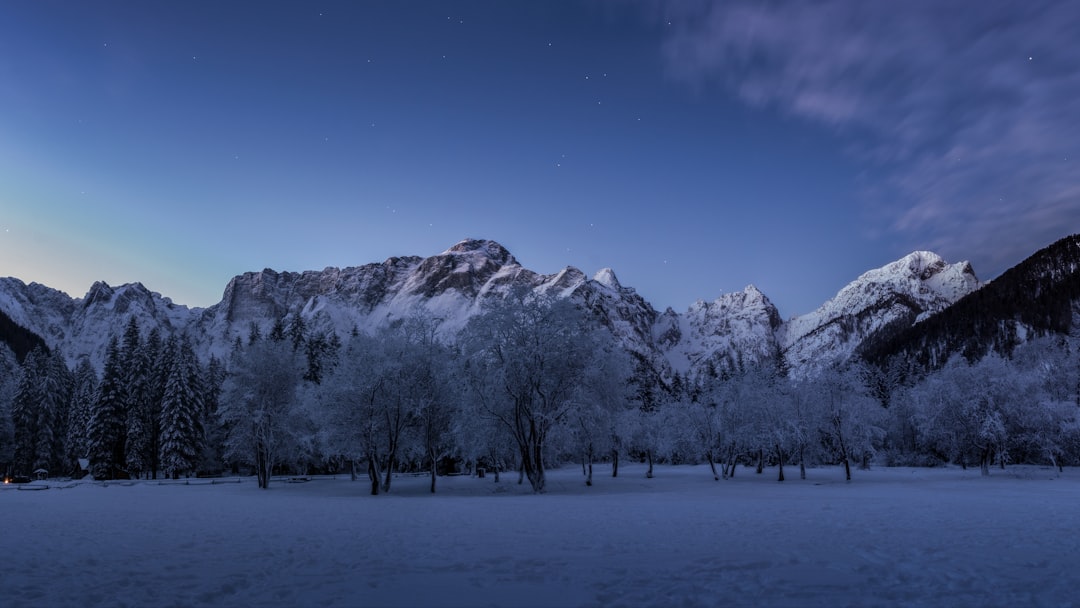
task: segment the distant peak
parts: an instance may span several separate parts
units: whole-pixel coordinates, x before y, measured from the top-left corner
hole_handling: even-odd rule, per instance
[[[605,267],[596,272],[593,278],[593,280],[613,290],[619,291],[622,287],[612,269]]]
[[[906,269],[914,276],[918,276],[920,279],[925,280],[945,269],[948,265],[946,261],[938,254],[928,251],[915,251],[900,259],[897,264]]]
[[[469,238],[459,242],[444,252],[443,255],[478,253],[482,254],[502,265],[509,264],[517,264],[516,260],[508,250],[500,244],[494,241],[485,239],[473,239]]]

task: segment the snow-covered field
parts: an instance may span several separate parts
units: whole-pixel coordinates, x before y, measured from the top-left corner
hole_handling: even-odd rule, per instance
[[[584,487],[580,467],[552,471],[547,494],[534,496],[511,475],[502,479],[440,478],[439,494],[427,495],[426,477],[396,477],[392,495],[368,497],[364,481],[317,479],[307,483],[275,483],[264,492],[251,480],[221,485],[85,484],[39,491],[0,491],[1,606],[499,606],[891,605],[1000,606],[1071,605],[1080,599],[1080,471],[1017,467],[981,478],[975,469],[883,469],[856,471],[853,483],[845,483],[840,468],[811,469],[805,482],[790,468],[788,482],[776,483],[774,469],[761,476],[742,468],[734,480],[715,482],[703,467],[658,467],[656,479],[645,480],[640,466],[623,467],[617,480],[598,472],[595,487]]]

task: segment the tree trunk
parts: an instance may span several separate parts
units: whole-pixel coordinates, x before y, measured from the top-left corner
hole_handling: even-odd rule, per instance
[[[396,467],[396,450],[392,446],[392,450],[388,456],[386,469],[384,473],[384,481],[382,487],[382,491],[389,494],[391,485],[392,477]]]
[[[778,479],[779,483],[784,481],[784,456],[783,449],[777,444],[776,448],[778,456],[779,468]]]
[[[804,481],[806,478],[805,457],[804,459],[805,446],[800,445],[799,450],[799,455],[800,477]]]
[[[436,493],[436,479],[437,475],[436,456],[434,449],[429,449],[429,460],[431,464],[430,494]]]
[[[519,464],[519,474],[518,485],[522,485],[525,477],[525,473],[524,460]]]
[[[268,451],[261,443],[256,445],[256,470],[259,489],[268,489],[269,480],[272,470],[272,466]]]
[[[764,467],[764,452],[763,448],[759,448],[758,459],[756,470],[756,474],[762,474]]]
[[[980,466],[981,476],[989,476],[989,470],[991,457],[989,449],[984,449],[981,451]]]
[[[592,487],[593,461],[593,448],[591,444],[590,444],[587,451],[587,458],[588,462],[586,480],[586,486]]]
[[[357,478],[356,471],[356,464],[355,459],[350,458],[350,480],[355,482]]]
[[[710,449],[706,451],[706,455],[712,474],[714,478],[714,481],[718,481],[720,478],[715,466],[715,460],[713,456],[713,451]]]
[[[646,473],[646,478],[650,479],[653,478],[653,463],[652,450],[648,448],[646,451],[648,467]]]
[[[850,462],[847,449],[843,437],[843,433],[840,432],[840,424],[834,420],[834,427],[836,431],[837,439],[845,470],[846,481],[851,481],[851,473]]]
[[[613,461],[612,476],[613,478],[617,477],[618,473],[619,459],[619,449],[613,449],[612,454]]]
[[[376,459],[372,457],[369,457],[368,462],[368,474],[371,485],[371,495],[378,495],[380,488],[380,477]]]

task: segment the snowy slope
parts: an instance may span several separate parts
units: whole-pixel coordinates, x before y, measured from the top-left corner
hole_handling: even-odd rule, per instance
[[[205,310],[197,324],[204,352],[224,353],[238,336],[245,336],[253,322],[267,332],[276,319],[301,315],[309,329],[346,335],[354,328],[369,332],[422,311],[441,322],[440,331],[448,337],[456,333],[474,316],[481,313],[486,300],[502,298],[517,288],[575,299],[594,312],[599,322],[610,329],[628,348],[645,353],[652,353],[650,326],[656,312],[632,289],[621,287],[610,268],[602,271],[591,281],[579,269],[568,267],[552,275],[542,275],[525,268],[503,247],[494,241],[466,239],[437,255],[426,257],[394,257],[380,263],[342,269],[335,268],[299,273],[280,273],[269,270],[237,276],[229,283],[222,302]]]
[[[50,606],[258,606],[263,607],[456,606],[1071,606],[1076,604],[1076,529],[1080,528],[1080,471],[1069,467],[1062,476],[1034,467],[1013,467],[982,479],[977,470],[873,468],[845,483],[839,467],[810,469],[807,480],[776,481],[775,468],[757,476],[748,468],[729,481],[714,482],[705,467],[658,465],[654,479],[644,479],[644,464],[622,466],[618,478],[598,474],[594,487],[585,487],[578,467],[549,471],[549,492],[536,496],[511,481],[463,476],[440,478],[439,493],[429,496],[424,479],[405,475],[394,481],[394,494],[368,497],[363,483],[320,478],[304,484],[275,483],[261,491],[252,479],[210,486],[210,480],[192,480],[193,485],[83,484],[37,491],[0,490],[0,507],[11,524],[4,531],[5,576],[4,605],[10,608]]]
[[[849,358],[862,342],[875,333],[895,324],[909,325],[946,308],[981,285],[968,262],[950,264],[934,253],[919,251],[877,269],[865,273],[842,289],[831,299],[811,313],[793,318],[782,325],[777,334],[779,344],[787,364],[794,370],[811,371]]]
[[[740,292],[725,294],[708,303],[700,300],[691,305],[684,315],[676,315],[669,309],[660,317],[653,330],[654,337],[663,348],[667,360],[674,370],[692,377],[704,371],[710,364],[716,370],[735,370],[752,363],[768,361],[774,358],[778,352],[776,332],[780,325],[780,318],[776,308],[769,299],[751,284]]]

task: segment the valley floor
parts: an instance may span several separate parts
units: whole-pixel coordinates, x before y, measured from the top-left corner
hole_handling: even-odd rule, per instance
[[[785,483],[742,467],[734,480],[714,482],[706,467],[658,467],[655,479],[646,480],[641,465],[632,465],[613,480],[607,467],[599,467],[594,487],[584,487],[580,467],[551,471],[548,493],[534,496],[510,474],[500,481],[463,477],[440,478],[439,494],[427,494],[427,477],[397,477],[391,495],[367,496],[365,481],[317,478],[307,483],[275,482],[264,492],[250,479],[219,485],[57,484],[45,491],[0,490],[0,548],[4,562],[0,601],[4,606],[671,606],[750,605],[754,606],[919,605],[966,606],[1071,605],[1077,598],[1076,558],[1080,553],[1080,470],[1015,467],[981,479],[978,470],[896,468],[854,472],[854,482],[845,484],[840,468],[813,468],[804,482],[792,468]]]

